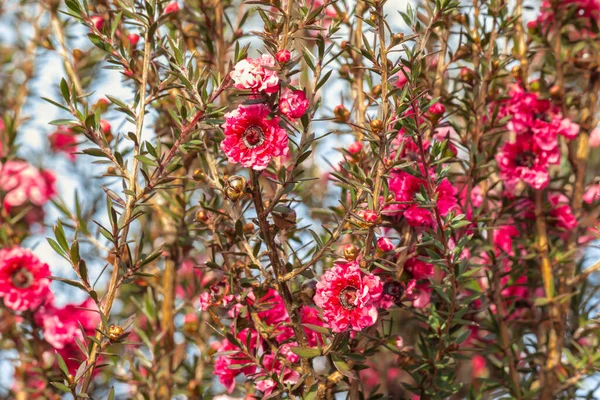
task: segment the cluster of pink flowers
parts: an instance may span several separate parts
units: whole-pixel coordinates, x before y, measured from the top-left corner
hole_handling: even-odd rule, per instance
[[[215,373],[230,394],[234,390],[236,377],[242,373],[256,381],[256,388],[266,395],[270,395],[277,386],[273,376],[283,377],[282,383],[296,383],[300,376],[293,367],[300,361],[300,357],[290,349],[298,345],[293,329],[290,325],[290,319],[281,297],[274,289],[269,289],[265,295],[256,300],[255,292],[249,292],[242,303],[239,297],[236,302],[231,301],[218,303],[224,307],[231,307],[229,315],[234,318],[238,317],[251,319],[248,313],[255,313],[261,323],[265,324],[272,340],[279,345],[279,354],[273,354],[264,339],[259,336],[257,331],[250,327],[242,330],[235,335],[239,344],[234,343],[227,339],[214,343],[213,348],[217,351],[215,365]],[[311,307],[303,306],[300,310],[301,323],[317,326],[324,326],[317,310]],[[323,341],[319,334],[305,327],[305,332],[309,346],[315,346]],[[260,357],[260,365],[253,362],[252,358],[256,359]],[[206,304],[206,308],[218,304]]]
[[[255,170],[262,170],[267,167],[272,158],[288,155],[288,138],[286,130],[281,127],[280,115],[293,119],[301,118],[307,111],[309,103],[303,90],[286,88],[282,90],[276,60],[269,54],[263,54],[259,59],[248,58],[237,63],[230,75],[236,89],[250,92],[253,99],[253,104],[241,105],[236,109],[225,115],[225,122],[223,126],[225,137],[221,144],[221,148],[227,156],[230,163],[237,163]],[[279,92],[278,113],[273,113],[273,107],[269,104],[268,96]],[[284,64],[288,62],[290,58],[289,51],[283,50],[277,53],[278,62]],[[264,102],[256,102],[257,99],[264,99]]]
[[[529,29],[535,30],[539,27],[546,28],[550,27],[555,19],[555,7],[562,11],[563,15],[569,15],[573,18],[579,19],[586,28],[591,28],[591,23],[593,20],[596,24],[600,18],[600,1],[596,0],[569,0],[553,5],[551,1],[543,0],[540,6],[540,13],[536,19],[531,21],[527,25]]]
[[[57,307],[54,303],[54,296],[50,286],[50,267],[29,250],[21,247],[13,247],[5,249],[0,249],[0,299],[6,307],[16,313],[33,312],[35,323],[42,333],[45,341],[62,356],[72,374],[80,364],[75,359],[84,357],[74,339],[84,342],[82,327],[87,336],[92,334],[100,319],[95,303],[90,299],[78,305],[67,305],[63,307]]]
[[[392,172],[388,184],[390,192],[394,194],[397,204],[391,204],[386,209],[386,213],[396,216],[403,216],[409,224],[414,227],[429,227],[433,225],[434,221],[432,213],[430,209],[420,207],[416,202],[416,195],[419,193],[426,183],[424,179],[416,177],[404,171],[398,170]],[[440,215],[445,216],[452,211],[457,209],[457,190],[447,179],[443,179],[437,186],[435,190],[437,208]]]
[[[559,135],[563,136],[568,139],[575,139],[579,132],[579,126],[562,116],[559,110],[551,104],[549,100],[540,99],[538,94],[533,92],[527,92],[518,85],[515,85],[510,92],[510,97],[501,110],[501,115],[510,115],[511,119],[507,127],[516,137],[514,142],[506,142],[496,156],[500,174],[508,188],[513,188],[521,180],[536,189],[541,189],[546,187],[550,181],[549,166],[560,162],[560,152],[558,140]]]

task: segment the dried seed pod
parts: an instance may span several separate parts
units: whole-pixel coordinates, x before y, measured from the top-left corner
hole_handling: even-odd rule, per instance
[[[247,188],[246,180],[244,177],[236,175],[226,178],[224,191],[227,198],[234,202],[238,200],[243,197],[246,192],[246,186]]]
[[[353,244],[349,244],[344,247],[343,252],[344,258],[348,261],[355,261],[359,254],[359,248]]]
[[[124,332],[123,328],[121,326],[117,325],[110,325],[108,331],[108,336],[111,341],[117,341],[123,336]]]

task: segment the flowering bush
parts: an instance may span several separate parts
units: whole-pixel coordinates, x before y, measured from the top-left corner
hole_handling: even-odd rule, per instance
[[[600,184],[599,166],[600,8],[595,1],[542,2],[527,16],[523,2],[415,1],[405,7],[387,0],[64,1],[21,2],[10,0],[0,5],[0,22],[18,34],[0,47],[4,62],[0,68],[0,370],[0,397],[23,399],[87,398],[186,399],[306,399],[593,398],[600,365],[598,303]],[[55,111],[56,120],[37,109]]]

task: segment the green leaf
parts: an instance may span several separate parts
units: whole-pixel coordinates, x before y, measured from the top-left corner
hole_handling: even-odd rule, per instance
[[[322,354],[321,350],[320,350],[316,348],[296,347],[291,347],[290,350],[296,354],[303,358],[307,358],[308,359],[320,356]]]

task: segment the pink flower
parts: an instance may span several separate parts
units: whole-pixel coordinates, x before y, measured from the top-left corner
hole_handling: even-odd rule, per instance
[[[505,143],[496,156],[497,161],[501,178],[505,180],[508,187],[513,187],[520,179],[537,190],[544,188],[548,185],[550,179],[548,171],[549,164],[553,164],[558,162],[558,158],[553,154],[546,152],[537,146],[531,135],[521,135],[515,143]]]
[[[405,269],[412,274],[414,279],[420,280],[423,279],[427,279],[434,275],[434,267],[433,265],[420,260],[418,257],[412,257],[406,261],[405,265]]]
[[[594,128],[590,134],[589,139],[589,145],[591,148],[595,148],[600,147],[600,128],[596,127],[597,128]]]
[[[513,238],[518,238],[520,234],[519,230],[517,228],[514,224],[509,224],[498,227],[494,230],[493,235],[493,241],[496,246],[501,250],[510,255],[514,255],[513,246]]]
[[[363,146],[362,143],[357,141],[357,142],[352,143],[348,148],[348,152],[351,154],[356,154],[360,152],[361,152]]]
[[[296,119],[302,117],[306,112],[309,106],[309,102],[303,90],[293,90],[285,89],[279,99],[279,111],[283,114],[290,118]]]
[[[246,167],[250,167],[255,170],[265,169],[272,158],[288,154],[288,138],[285,130],[279,127],[279,118],[266,119],[270,112],[269,107],[264,104],[253,104],[245,106],[240,106],[235,110],[225,115],[225,122],[223,126],[225,138],[221,144],[221,149],[227,154],[230,163],[239,163]]]
[[[77,150],[76,146],[77,142],[76,135],[68,128],[63,127],[59,127],[56,131],[49,136],[50,145],[52,150],[55,152],[64,152],[71,161],[75,161],[76,155],[74,154]]]
[[[200,307],[204,312],[211,306],[218,305],[222,305],[225,307],[235,300],[233,295],[229,294],[230,288],[228,283],[226,279],[221,280],[221,281],[211,285],[209,291],[201,293],[200,298]]]
[[[428,283],[426,284],[420,284],[416,285],[413,295],[413,307],[418,308],[424,308],[430,303],[431,295],[432,290]]]
[[[48,265],[40,261],[30,250],[19,247],[0,249],[0,298],[3,298],[4,305],[11,310],[20,312],[30,310],[34,310],[50,299],[52,294],[50,290],[50,271]]]
[[[93,300],[89,299],[78,305],[69,304],[59,309],[53,305],[46,307],[38,312],[35,317],[36,323],[42,327],[43,331],[44,339],[56,349],[63,349],[71,344],[76,345],[75,338],[83,342],[85,338],[80,328],[80,324],[84,329],[87,334],[93,334],[95,327],[100,323],[100,317],[98,313],[90,310],[96,310],[97,308]]]
[[[55,176],[52,172],[38,169],[23,161],[7,161],[4,165],[0,165],[0,190],[6,192],[4,199],[4,204],[7,208],[20,206],[28,201],[37,206],[42,206],[52,197],[56,194],[55,182],[56,180]]]
[[[279,360],[274,356],[270,354],[263,357],[262,364],[264,371],[256,376],[268,376],[274,374],[280,378],[283,384],[290,384],[292,385],[298,382],[300,375],[297,371],[291,369],[283,366]],[[277,386],[274,380],[270,378],[260,380],[255,383],[255,387],[265,395],[263,396],[269,396]]]
[[[175,1],[173,1],[166,6],[164,10],[164,14],[168,14],[177,12],[180,9],[178,3]]]
[[[281,49],[283,50],[279,50],[276,54],[276,58],[279,63],[283,64],[287,63],[290,59],[291,58],[291,54],[289,50],[285,49]]]
[[[258,59],[247,58],[238,62],[229,75],[234,82],[234,86],[238,89],[243,90],[249,90],[255,93],[263,92],[268,93],[276,93],[279,89],[279,78],[275,69],[275,59],[269,54],[264,54]]]
[[[377,240],[377,247],[383,252],[389,252],[393,250],[394,249],[394,245],[392,241],[388,238],[386,237],[382,237]]]
[[[393,204],[386,207],[386,213],[396,215],[400,212],[411,226],[416,227],[431,226],[434,222],[433,216],[429,208],[424,208],[417,206],[415,197],[421,190],[422,186],[426,184],[424,180],[409,174],[403,171],[394,171],[391,175],[388,183],[390,191],[395,194],[395,201],[402,204]],[[451,211],[458,208],[457,190],[447,179],[443,179],[436,188],[437,200],[437,205],[440,215],[445,216]]]
[[[227,389],[228,393],[232,393],[235,388],[235,377],[241,373],[248,375],[253,374],[256,370],[256,366],[251,364],[241,368],[238,366],[249,364],[251,360],[242,352],[233,353],[241,349],[225,339],[216,345],[217,352],[217,358],[214,367],[214,372],[218,377],[221,384]],[[252,331],[246,329],[238,333],[237,337],[242,343],[246,343],[247,334],[250,333],[251,338],[250,342],[255,344],[257,335],[256,331]]]
[[[556,220],[556,225],[560,228],[569,231],[573,230],[577,225],[577,221],[569,204],[568,198],[562,194],[550,194],[548,197],[549,202],[552,204],[553,208],[549,214]]]
[[[583,201],[588,204],[592,204],[598,200],[600,199],[600,184],[593,184],[595,185],[590,185],[585,191],[584,195],[583,196]]]
[[[382,295],[383,289],[379,277],[369,274],[365,274],[361,271],[357,262],[337,262],[333,268],[325,272],[318,284],[314,298],[315,304],[323,309],[323,318],[331,325],[333,332],[341,332],[351,329],[359,331],[376,323],[378,314],[376,304]]]
[[[394,74],[392,78],[398,77],[397,78],[397,80],[392,84],[397,88],[401,89],[405,86],[408,81],[408,80],[407,76],[411,73],[410,69],[408,67],[404,66],[401,70]]]

